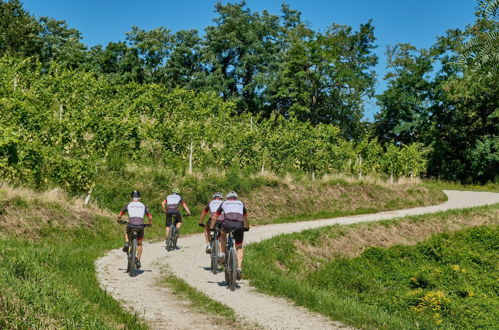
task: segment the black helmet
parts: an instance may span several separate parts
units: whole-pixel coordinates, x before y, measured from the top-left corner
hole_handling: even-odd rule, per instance
[[[139,191],[135,190],[131,193],[131,198],[139,198],[141,197],[141,193]]]

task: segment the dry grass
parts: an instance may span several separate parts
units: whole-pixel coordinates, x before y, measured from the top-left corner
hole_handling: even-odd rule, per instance
[[[79,198],[69,198],[65,192],[59,189],[54,189],[42,192],[36,192],[28,189],[20,188],[13,188],[4,184],[0,184],[0,232],[7,233],[11,236],[22,237],[26,239],[35,240],[42,236],[42,231],[48,227],[72,229],[84,227],[92,229],[95,225],[95,215],[106,217],[112,216],[109,212],[103,210],[92,204],[84,205],[84,200]]]
[[[435,215],[429,216],[423,221],[417,221],[410,219],[379,224],[363,224],[340,228],[336,226],[322,233],[320,237],[312,244],[307,244],[300,240],[294,242],[297,251],[305,260],[308,265],[313,268],[320,266],[320,260],[329,261],[337,258],[346,257],[350,258],[359,256],[367,247],[390,247],[396,245],[413,245],[426,239],[433,234],[456,231],[465,228],[499,223],[499,209],[475,211],[472,216],[468,214],[457,214],[446,217]]]
[[[331,180],[339,180],[338,176],[333,178],[329,176],[314,184],[309,182],[290,181],[287,185],[276,187],[265,186],[243,198],[244,201],[249,208],[252,224],[264,224],[272,222],[272,220],[291,215],[317,214],[323,212],[353,212],[360,209],[376,211],[417,206],[425,206],[443,202],[445,197],[442,195],[438,197],[427,188],[414,184],[400,184],[390,185],[376,181],[359,183],[358,180],[345,184],[345,180],[335,183]]]

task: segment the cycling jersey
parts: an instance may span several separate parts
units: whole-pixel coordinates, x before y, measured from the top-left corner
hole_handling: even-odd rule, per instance
[[[183,200],[180,195],[176,194],[170,194],[172,195],[168,195],[165,199],[167,206],[168,210],[178,210],[180,206],[180,205],[183,201]]]
[[[217,211],[220,206],[224,201],[223,200],[219,200],[215,199],[211,201],[204,209],[205,212],[210,212],[211,214],[210,219],[208,220],[208,224],[209,223],[211,219]],[[220,222],[224,220],[224,214],[222,214],[217,218],[217,222]]]
[[[120,211],[123,213],[128,212],[129,221],[129,225],[140,225],[144,224],[144,223],[143,219],[145,214],[150,215],[150,213],[148,209],[143,203],[138,201],[134,201],[124,206],[124,208]]]
[[[216,212],[217,216],[220,216],[223,212],[224,216],[224,219],[228,221],[233,221],[244,222],[244,218],[247,214],[246,209],[243,203],[239,200],[227,200],[222,203],[219,207]]]

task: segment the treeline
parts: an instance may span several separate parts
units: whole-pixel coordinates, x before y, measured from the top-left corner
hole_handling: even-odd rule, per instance
[[[202,36],[195,30],[171,31],[163,27],[147,31],[133,26],[125,41],[87,48],[81,41],[81,33],[64,22],[45,17],[37,19],[26,11],[18,0],[0,1],[0,74],[2,81],[0,104],[2,127],[0,134],[0,163],[3,178],[40,185],[50,182],[77,190],[88,190],[96,171],[111,164],[116,155],[138,159],[145,156],[169,164],[190,161],[196,166],[234,166],[281,171],[297,170],[309,172],[348,171],[359,175],[381,173],[393,176],[417,176],[423,173],[438,177],[472,182],[495,180],[499,156],[496,71],[497,61],[484,60],[483,50],[497,30],[495,1],[482,1],[476,24],[463,31],[451,30],[429,50],[417,50],[409,45],[396,45],[390,52],[389,88],[377,98],[381,111],[373,124],[363,120],[365,99],[373,96],[376,79],[373,68],[378,60],[372,51],[375,46],[374,28],[369,20],[355,31],[349,26],[332,24],[324,31],[315,31],[302,21],[300,13],[283,4],[280,15],[252,12],[244,2],[215,6],[217,16]],[[471,38],[473,44],[465,50],[461,45]],[[498,54],[492,47],[487,56]]]

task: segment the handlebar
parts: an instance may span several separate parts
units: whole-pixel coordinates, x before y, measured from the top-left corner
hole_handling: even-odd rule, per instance
[[[153,225],[148,223],[146,224],[145,222],[144,224],[138,225],[136,226],[150,227]],[[116,221],[120,224],[127,224],[130,222],[122,220],[120,221]]]

